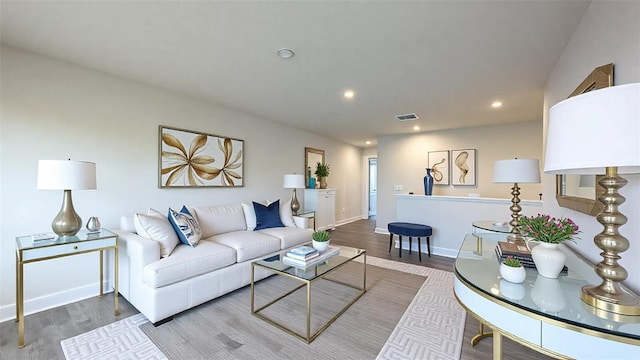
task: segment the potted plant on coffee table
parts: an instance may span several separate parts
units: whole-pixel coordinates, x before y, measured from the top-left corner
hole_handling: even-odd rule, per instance
[[[329,164],[318,162],[317,165],[315,173],[318,179],[320,189],[326,189],[327,187],[327,183],[326,179],[328,176],[330,172],[330,168]]]
[[[313,232],[312,237],[312,245],[315,249],[319,251],[323,251],[327,250],[328,247],[330,242],[330,236],[329,232],[325,230],[320,230],[322,231],[317,231]]]

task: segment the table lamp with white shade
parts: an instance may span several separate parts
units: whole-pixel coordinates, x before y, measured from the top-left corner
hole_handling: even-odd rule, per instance
[[[595,271],[602,279],[602,284],[583,287],[581,297],[583,301],[598,310],[625,315],[640,315],[640,297],[620,285],[627,277],[628,273],[618,262],[621,253],[629,249],[629,241],[618,232],[618,227],[627,223],[627,218],[617,210],[626,199],[617,192],[628,182],[617,174],[640,174],[640,82],[610,87],[585,93],[560,102],[549,109],[549,117],[544,172],[551,174],[605,174],[598,183],[604,188],[604,193],[597,198],[604,206],[604,210],[597,216],[597,220],[604,226],[604,230],[595,236],[594,241],[597,247],[601,249],[603,260],[595,266]]]
[[[61,208],[59,212],[52,222],[52,229],[59,236],[75,236],[82,226],[82,220],[75,210],[72,203],[71,190],[96,189],[96,164],[91,162],[64,160],[38,160],[37,189],[46,190],[64,190],[63,200]]]
[[[510,224],[513,233],[519,233],[519,220],[521,208],[519,202],[520,188],[518,184],[527,183],[540,183],[540,171],[538,159],[520,159],[517,158],[513,159],[499,160],[494,163],[493,178],[493,183],[512,183],[512,203],[510,210],[512,211]]]
[[[297,215],[300,208],[300,204],[297,198],[296,189],[301,188],[305,188],[305,179],[303,174],[292,174],[284,174],[283,188],[293,189],[291,204],[291,208],[293,215]]]

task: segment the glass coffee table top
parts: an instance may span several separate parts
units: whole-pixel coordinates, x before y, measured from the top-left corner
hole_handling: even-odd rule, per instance
[[[254,262],[255,264],[273,271],[283,273],[306,280],[313,280],[320,277],[345,263],[354,259],[362,254],[367,253],[365,249],[354,248],[345,246],[331,245],[340,249],[340,253],[330,257],[325,261],[307,268],[302,268],[289,265],[282,262],[282,258],[285,256],[287,251],[282,251],[281,253]],[[310,247],[311,244],[304,244]]]

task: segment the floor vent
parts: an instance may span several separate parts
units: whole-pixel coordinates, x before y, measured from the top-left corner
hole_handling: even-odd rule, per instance
[[[396,115],[395,118],[399,121],[401,122],[415,120],[419,118],[415,113],[409,113],[411,114]]]

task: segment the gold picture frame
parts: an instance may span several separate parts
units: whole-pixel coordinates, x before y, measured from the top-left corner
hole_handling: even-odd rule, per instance
[[[170,127],[160,125],[159,130],[159,164],[158,179],[160,188],[226,187],[242,187],[244,183],[244,144],[243,140]]]

